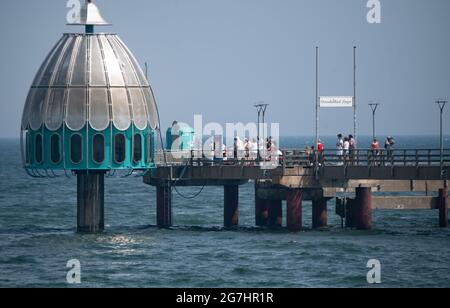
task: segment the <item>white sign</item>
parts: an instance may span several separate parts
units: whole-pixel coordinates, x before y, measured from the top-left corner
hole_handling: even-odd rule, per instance
[[[344,107],[353,107],[353,97],[339,96],[335,96],[331,97],[320,97],[320,106],[321,108]]]

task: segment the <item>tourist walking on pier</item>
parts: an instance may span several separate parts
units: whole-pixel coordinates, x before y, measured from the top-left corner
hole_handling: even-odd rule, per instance
[[[377,138],[374,138],[374,139],[371,145],[372,161],[373,164],[375,164],[379,155],[380,150],[380,146],[379,142]]]
[[[257,156],[258,148],[258,144],[256,139],[253,139],[251,143],[251,158],[252,160],[256,160]]]
[[[248,160],[250,156],[251,142],[250,143],[249,139],[245,139],[244,147],[245,151],[245,156],[246,160]]]
[[[340,165],[342,164],[343,156],[343,151],[344,143],[342,137],[343,137],[342,134],[338,134],[337,137],[336,150],[337,150],[336,154],[338,157],[338,161],[339,159],[338,165]]]
[[[308,160],[310,167],[313,163],[313,156],[311,148],[308,146],[306,146],[305,151],[305,158]]]
[[[354,136],[350,134],[348,138],[349,138],[349,156],[351,161],[353,162],[355,157],[356,143]]]
[[[394,138],[390,136],[388,136],[385,141],[385,146],[387,157],[388,163],[389,161],[392,165],[393,163],[393,151],[395,143]]]
[[[343,147],[343,157],[345,162],[347,162],[349,158],[349,153],[350,145],[349,138],[347,137],[344,138]]]
[[[322,139],[319,139],[317,145],[318,159],[319,165],[323,163],[324,159],[324,146],[321,140]]]

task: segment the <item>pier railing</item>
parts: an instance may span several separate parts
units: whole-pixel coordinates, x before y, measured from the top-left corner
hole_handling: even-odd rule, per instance
[[[156,151],[155,156],[155,163],[160,166],[164,165],[175,166],[189,165],[198,166],[225,165],[223,166],[254,166],[265,162],[266,164],[270,162],[277,165],[281,165],[281,160],[283,156],[281,151],[278,155],[273,155],[267,151],[261,151],[259,160],[257,157],[257,153],[249,152],[238,150],[235,157],[232,150],[230,155],[223,155],[223,153],[213,153],[209,151],[194,150],[178,151],[167,150],[165,151]]]
[[[378,150],[357,149],[353,150],[325,150],[321,152],[302,150],[283,150],[283,159],[285,167],[296,166],[315,166],[317,162],[319,166],[338,166],[342,165],[365,166],[375,167],[380,166],[439,166],[441,163],[441,151],[438,149],[394,149],[390,150],[380,149]],[[442,154],[442,163],[446,165],[450,164],[450,149],[445,149]]]
[[[238,151],[237,157],[231,156],[224,157],[222,153],[207,153],[195,150],[189,151],[156,151],[155,161],[157,165],[181,166],[184,165],[201,166],[220,165],[228,166],[232,165],[247,166],[252,166],[271,163],[285,168],[302,166],[300,167],[347,166],[365,166],[372,167],[395,166],[431,166],[450,165],[450,149],[445,149],[441,155],[440,149],[397,149],[387,150],[383,149],[377,150],[357,149],[345,151],[346,150],[326,150],[319,152],[295,149],[286,149],[274,153],[261,151],[259,160],[255,153],[250,153],[243,151]]]

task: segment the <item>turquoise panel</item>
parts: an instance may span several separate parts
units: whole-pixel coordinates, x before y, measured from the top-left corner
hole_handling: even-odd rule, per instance
[[[72,131],[65,127],[53,132],[44,128],[37,131],[27,130],[29,140],[24,142],[25,147],[24,150],[29,158],[29,163],[25,163],[25,167],[30,169],[51,170],[115,170],[145,169],[154,168],[154,155],[155,151],[154,140],[154,133],[152,129],[139,130],[132,126],[126,131],[119,131],[111,126],[107,129],[100,132],[96,131],[91,128],[85,128],[79,131]],[[104,159],[98,162],[94,161],[93,140],[96,135],[102,135],[104,139],[103,153]],[[80,162],[73,161],[71,155],[71,138],[75,135],[81,136],[81,158]],[[115,137],[119,135],[123,135],[125,141],[123,162],[117,161],[115,153]],[[134,152],[134,135],[140,135],[140,151],[142,155],[138,156],[139,151],[136,152],[136,162],[133,158]],[[37,141],[38,136],[42,136],[42,148],[40,147]],[[59,136],[59,143],[57,137],[53,137],[54,146],[52,155],[52,136]],[[41,148],[43,152],[36,153]],[[39,158],[42,158],[42,162],[39,162]],[[135,150],[139,150],[138,146]]]

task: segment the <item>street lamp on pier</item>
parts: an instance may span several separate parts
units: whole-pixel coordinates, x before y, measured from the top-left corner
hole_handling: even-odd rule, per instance
[[[373,133],[373,141],[376,137],[376,134],[375,119],[376,112],[380,104],[378,103],[374,103],[373,102],[369,103],[369,107],[370,106],[372,111]]]
[[[262,122],[263,126],[263,139],[265,136],[264,137],[265,129],[265,115],[267,108],[270,105],[263,102],[258,103],[253,106],[257,109],[258,116],[257,137],[257,160],[259,161],[261,157],[260,154],[260,125]]]

